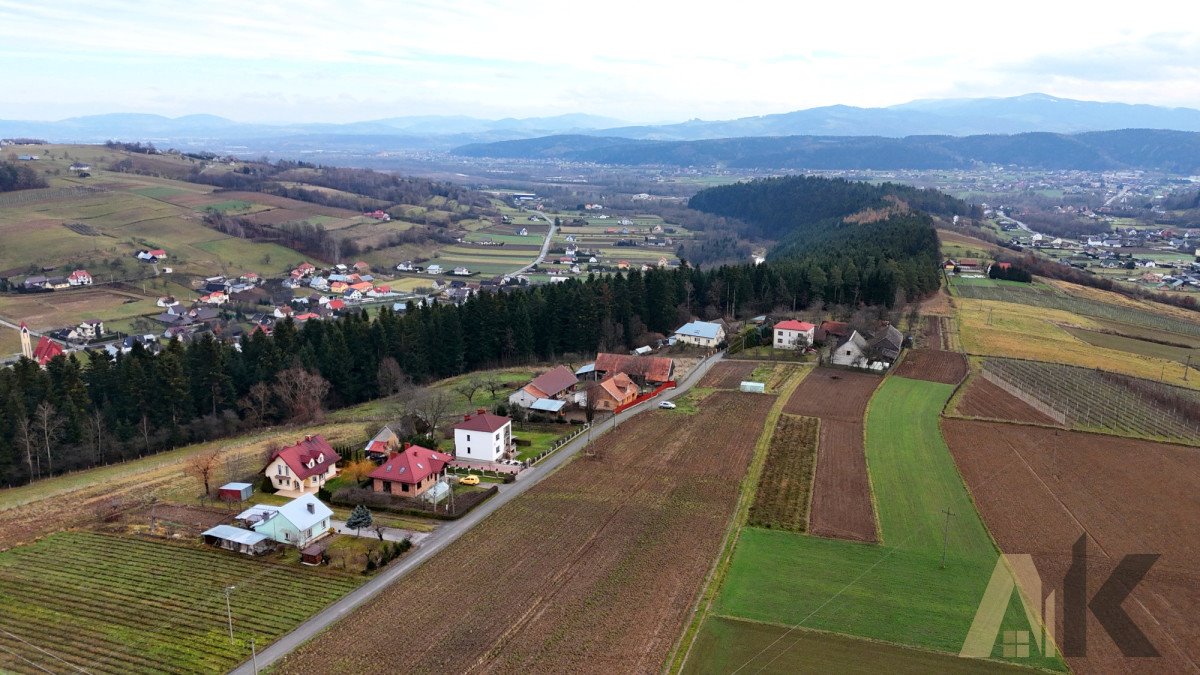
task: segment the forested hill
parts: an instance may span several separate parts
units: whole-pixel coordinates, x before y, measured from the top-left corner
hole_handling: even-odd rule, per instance
[[[708,213],[738,219],[750,225],[749,235],[780,241],[798,230],[807,230],[828,219],[840,219],[867,209],[881,209],[895,206],[893,199],[900,200],[913,209],[946,216],[970,214],[970,207],[964,202],[938,191],[891,183],[875,184],[864,182],[808,176],[786,176],[718,186],[701,191],[690,199],[688,207]]]
[[[1200,133],[1149,129],[1126,129],[1075,134],[1029,133],[1006,135],[880,137],[876,136],[765,136],[665,142],[604,137],[558,136],[463,146],[454,151],[462,156],[534,159],[552,159],[622,165],[723,166],[747,169],[964,169],[984,164],[1011,165],[1042,169],[1093,170],[1140,169],[1186,174],[1200,173]]]
[[[805,176],[789,176],[716,187],[699,192],[688,203],[691,208],[744,221],[752,234],[779,241],[767,258],[792,287],[808,297],[831,298],[826,289],[833,287],[845,289],[841,302],[891,305],[898,294],[912,299],[934,291],[938,287],[937,268],[940,258],[938,240],[929,212],[946,216],[971,214],[968,204],[940,192],[887,183],[879,184]]]

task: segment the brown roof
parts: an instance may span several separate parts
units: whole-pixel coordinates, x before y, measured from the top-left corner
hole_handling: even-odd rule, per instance
[[[494,432],[502,428],[507,424],[511,422],[510,418],[499,416],[481,410],[473,414],[464,415],[464,421],[460,422],[453,427],[457,430],[460,429],[464,430],[486,432]]]
[[[304,480],[311,476],[324,473],[341,459],[340,455],[335,451],[321,435],[307,436],[300,442],[273,452],[268,463],[273,462],[277,456],[282,459],[299,480]]]
[[[652,382],[665,382],[670,380],[673,367],[672,359],[665,357],[649,357],[604,353],[598,353],[595,363],[595,370],[607,373],[614,373],[619,372],[640,374],[645,372],[645,380]]]
[[[440,473],[447,463],[452,459],[450,455],[419,446],[408,446],[403,451],[395,453],[368,475],[372,478],[411,484],[418,484],[428,476]]]
[[[834,321],[822,321],[818,328],[827,335],[832,335],[841,338],[845,338],[849,336],[852,331],[847,323]]]
[[[578,383],[578,381],[573,372],[564,366],[560,365],[555,368],[540,375],[532,380],[530,384],[547,397],[552,397]]]
[[[625,373],[617,373],[601,382],[600,386],[613,398],[619,402],[623,401],[638,394],[639,389]]]

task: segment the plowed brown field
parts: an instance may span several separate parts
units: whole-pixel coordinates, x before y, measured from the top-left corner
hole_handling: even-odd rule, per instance
[[[748,379],[750,375],[759,364],[755,362],[745,361],[733,361],[723,360],[713,366],[697,386],[704,387],[711,387],[721,389],[738,389],[740,382]]]
[[[774,398],[720,391],[705,399],[700,412],[682,426],[677,415],[661,412],[642,414],[596,442],[596,458],[579,457],[497,512],[411,574],[283,661],[279,672],[359,673],[364,672],[655,672],[661,669],[720,547],[752,451]]]
[[[935,349],[909,349],[894,374],[905,377],[948,384],[957,384],[968,374],[968,366],[965,356],[958,352]]]
[[[1200,672],[1200,630],[1194,618],[1200,615],[1200,493],[1200,453],[1191,448],[1123,438],[1011,424],[944,419],[943,433],[986,523],[1004,553],[1031,553],[1042,578],[1044,592],[1054,591],[1059,609],[1056,629],[1069,665],[1075,672]],[[1089,602],[1125,554],[1150,553],[1162,555],[1121,606],[1161,655],[1157,658],[1127,658],[1088,609],[1085,650],[1073,654],[1063,640],[1064,593],[1063,580],[1071,562],[1072,547],[1082,534],[1087,536],[1087,598]]]
[[[1058,426],[1054,420],[1006,391],[985,378],[977,377],[969,383],[963,396],[957,407],[957,411],[960,415],[997,420],[1032,423]]]
[[[785,406],[785,413],[817,417],[821,419],[810,519],[810,532],[815,535],[865,541],[876,541],[876,529],[865,456],[863,420],[868,401],[882,379],[875,375],[822,368],[817,368],[801,383]]]

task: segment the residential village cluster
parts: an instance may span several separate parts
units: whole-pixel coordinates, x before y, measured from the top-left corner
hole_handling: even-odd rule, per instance
[[[692,321],[679,327],[657,350],[647,345],[628,354],[598,353],[595,360],[574,369],[561,364],[547,370],[510,392],[504,404],[508,416],[481,408],[448,422],[442,429],[453,447],[433,448],[406,442],[387,425],[364,444],[361,454],[375,466],[360,482],[360,488],[403,504],[426,503],[430,509],[447,500],[459,484],[478,485],[478,472],[515,477],[531,463],[516,460],[521,441],[514,420],[532,415],[576,422],[568,429],[584,429],[594,419],[652,403],[662,391],[676,387],[677,360],[661,353],[708,355],[727,346],[727,329],[768,334],[771,348],[800,357],[824,343],[828,348],[828,364],[878,371],[889,367],[905,344],[905,337],[891,325],[883,322],[875,333],[867,336],[843,322],[823,321],[818,324],[792,319],[772,322],[759,316],[742,326],[720,322]],[[239,512],[233,524],[216,525],[202,534],[210,545],[251,555],[262,554],[280,545],[300,548],[302,561],[319,564],[335,530],[332,509],[318,497],[339,474],[338,465],[346,459],[321,435],[308,435],[294,444],[273,450],[258,480],[272,492],[292,500],[281,506],[258,504]],[[255,484],[238,482],[220,487],[219,499],[242,503],[253,496]],[[763,383],[743,381],[741,391],[764,392]],[[676,404],[661,400],[658,407],[672,409]]]

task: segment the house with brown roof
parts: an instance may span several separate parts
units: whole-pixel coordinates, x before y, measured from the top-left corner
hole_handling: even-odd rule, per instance
[[[595,409],[612,411],[618,407],[632,402],[640,394],[640,388],[624,373],[619,372],[601,381],[599,385],[590,390],[596,398]]]
[[[464,415],[464,420],[454,425],[455,453],[456,459],[492,462],[500,460],[513,449],[512,432],[512,422],[510,418],[492,414],[481,408],[476,413]]]
[[[510,404],[528,408],[541,399],[567,400],[573,393],[578,382],[574,372],[564,366],[560,365],[535,378],[528,384],[510,396],[508,400]]]
[[[298,495],[317,492],[330,479],[336,476],[336,463],[341,460],[340,456],[321,435],[308,435],[301,441],[293,445],[274,451],[263,471],[277,490],[288,495]]]
[[[379,459],[387,457],[400,446],[400,439],[389,426],[385,426],[370,440],[369,440],[364,448],[364,452],[370,457],[374,459]]]
[[[374,491],[406,497],[415,497],[423,494],[445,477],[447,464],[453,459],[450,455],[419,446],[405,443],[402,451],[390,453],[386,460],[369,475]]]
[[[828,342],[832,342],[849,338],[853,331],[846,322],[842,322],[826,320],[821,322],[815,332],[815,341],[823,343]]]
[[[620,372],[627,374],[630,378],[636,381],[640,380],[652,384],[659,384],[672,380],[674,363],[672,359],[664,357],[638,356],[623,354],[599,353],[594,364],[594,372],[610,375]]]

